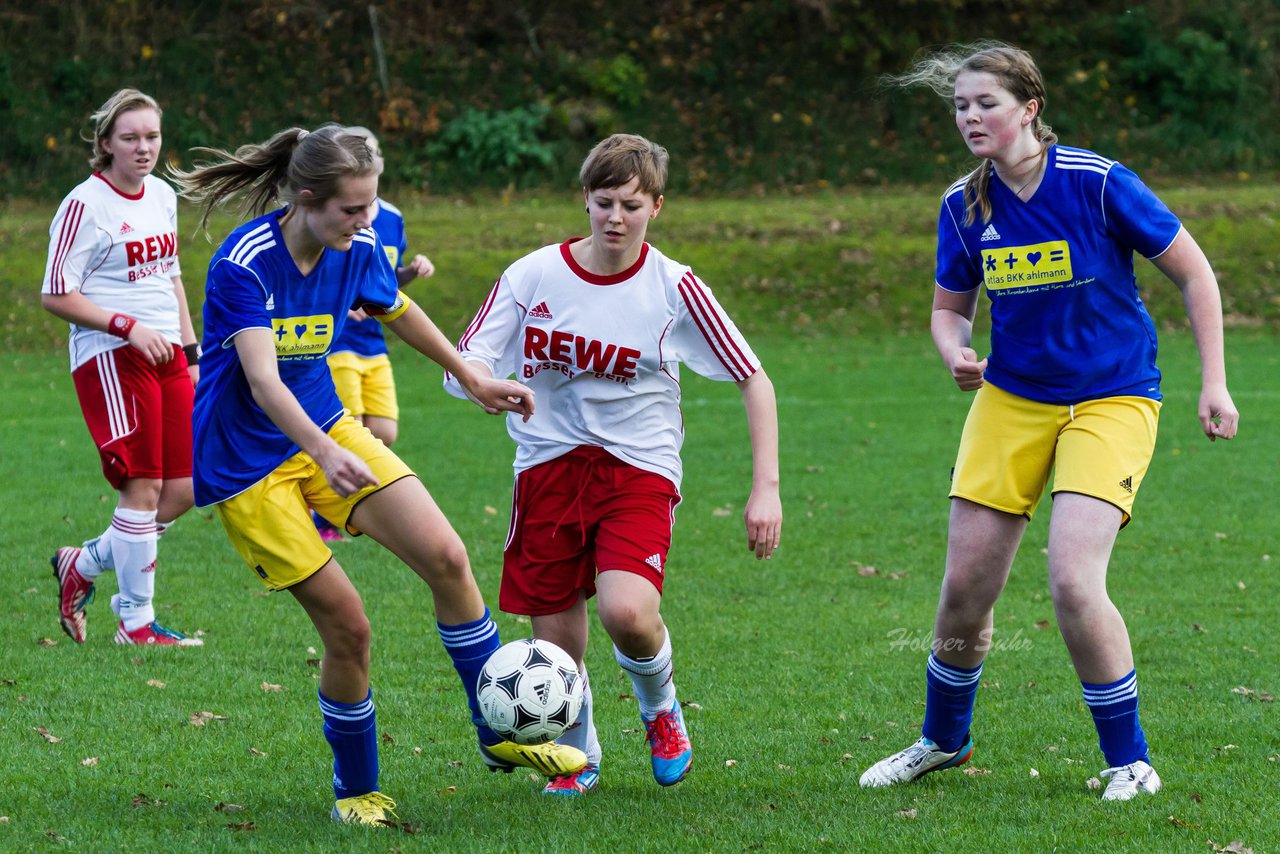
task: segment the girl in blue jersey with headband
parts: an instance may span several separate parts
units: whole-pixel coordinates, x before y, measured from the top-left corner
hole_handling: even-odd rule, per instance
[[[431,588],[440,636],[465,687],[484,762],[497,771],[524,765],[554,777],[584,765],[582,752],[556,744],[526,747],[499,739],[482,721],[475,698],[476,676],[500,639],[473,578],[464,545],[419,478],[364,426],[343,412],[325,358],[354,307],[373,315],[409,344],[462,379],[472,400],[489,412],[533,413],[533,393],[519,383],[483,377],[469,367],[424,312],[397,289],[395,273],[369,223],[382,163],[362,135],[331,124],[312,133],[294,128],[233,152],[208,150],[217,160],[174,175],[183,195],[203,206],[205,224],[211,209],[240,192],[256,218],[234,230],[212,257],[206,284],[203,373],[194,413],[194,486],[197,505],[215,505],[235,549],[270,590],[288,590],[306,611],[324,642],[318,697],[326,736],[334,752],[334,820],[370,825],[384,824],[395,803],[379,791],[375,711],[369,684],[370,626],[359,594],[316,531],[307,505],[352,534],[366,533],[406,562]],[[271,210],[278,197],[287,206]]]
[[[1144,254],[1181,291],[1200,355],[1203,382],[1197,414],[1208,439],[1233,438],[1239,418],[1226,384],[1220,296],[1215,276],[1201,249],[1172,212],[1125,166],[1089,151],[1060,145],[1044,120],[1044,82],[1030,54],[1004,44],[990,43],[931,55],[896,82],[928,85],[954,105],[956,125],[980,165],[944,193],[938,228],[936,281],[931,328],[939,354],[960,389],[975,392],[954,468],[947,559],[928,670],[922,739],[871,767],[860,777],[862,786],[888,786],[966,762],[974,748],[969,725],[993,622],[993,607],[1007,579],[1023,532],[1053,472],[1048,572],[1055,613],[1096,725],[1110,780],[1102,798],[1124,801],[1161,788],[1138,717],[1136,672],[1125,622],[1107,595],[1106,572],[1117,531],[1127,523],[1154,449],[1161,396],[1154,327],[1136,287],[1132,253]],[[983,285],[991,303],[991,352],[981,359],[971,345],[972,324]]]

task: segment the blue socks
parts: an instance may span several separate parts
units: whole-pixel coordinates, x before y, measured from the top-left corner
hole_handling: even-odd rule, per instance
[[[437,625],[442,642],[451,659],[466,692],[468,706],[481,743],[487,746],[491,746],[503,740],[485,724],[477,699],[477,684],[480,673],[487,660],[501,645],[498,629],[487,607],[482,617],[474,621],[454,626]]]
[[[379,768],[375,710],[371,689],[365,700],[357,703],[344,703],[329,699],[323,693],[319,693],[319,703],[324,722],[324,734],[332,749],[334,756],[333,788],[336,800],[362,795],[378,789]]]
[[[1136,683],[1136,669],[1115,682],[1104,684],[1082,683],[1084,699],[1092,714],[1099,736],[1099,745],[1110,767],[1121,767],[1136,761],[1149,761],[1147,744],[1138,717],[1138,697]]]
[[[976,668],[968,669],[944,663],[931,653],[927,665],[926,709],[922,730],[923,735],[937,744],[940,749],[947,752],[957,752],[964,744],[970,730],[975,700],[982,669],[981,663]]]

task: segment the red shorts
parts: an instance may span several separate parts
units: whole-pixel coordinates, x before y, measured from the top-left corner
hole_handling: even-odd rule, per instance
[[[596,446],[581,446],[562,456],[519,473],[514,487],[511,528],[505,549],[499,603],[503,612],[533,616],[559,613],[573,606],[582,590],[589,598],[596,593],[596,571],[623,570],[646,577],[661,593],[679,493],[666,477],[638,469]]]
[[[192,472],[192,410],[194,391],[187,369],[187,361],[180,347],[174,346],[174,357],[164,365],[150,366],[140,351],[126,345],[98,355],[73,371],[73,379],[84,417],[93,441],[98,447],[104,475],[114,488],[121,489],[126,480],[136,478],[172,479],[190,477]]]

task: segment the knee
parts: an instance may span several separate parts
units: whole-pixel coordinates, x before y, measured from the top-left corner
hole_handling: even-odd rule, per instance
[[[124,483],[121,490],[122,502],[133,509],[146,510],[154,510],[158,508],[162,495],[164,480],[150,478],[131,478]]]
[[[1071,577],[1057,578],[1050,578],[1050,591],[1055,610],[1060,615],[1067,616],[1084,613],[1102,602],[1108,601],[1105,589],[1100,589]]]
[[[326,652],[331,656],[354,662],[367,662],[371,646],[371,626],[366,614],[361,610],[357,613],[345,615],[342,619],[330,626],[324,637]]]
[[[993,592],[978,584],[967,584],[960,580],[949,577],[944,581],[938,609],[958,622],[976,622],[984,620],[994,606],[999,590]]]
[[[629,604],[610,603],[609,605],[598,604],[598,611],[601,622],[616,646],[628,655],[638,650],[649,650],[659,645],[661,641],[661,622],[656,614],[648,614]]]
[[[449,541],[437,547],[430,561],[431,573],[437,581],[450,582],[463,580],[470,577],[470,570],[469,559],[466,548],[460,538],[452,537]]]
[[[376,437],[382,441],[385,446],[390,447],[393,445],[398,437],[398,427],[396,422],[388,421],[372,431]]]

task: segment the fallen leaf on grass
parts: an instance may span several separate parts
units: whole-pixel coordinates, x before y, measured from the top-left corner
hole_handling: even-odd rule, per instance
[[[617,700],[626,702],[627,701],[632,701],[636,699],[634,695],[628,693],[618,694]]]
[[[228,718],[208,711],[199,711],[192,714],[189,719],[190,726],[203,727],[211,720],[220,721],[224,721]]]
[[[131,806],[136,808],[145,807],[155,807],[164,806],[166,802],[157,798],[153,798],[145,793],[139,793],[131,799]]]
[[[1101,780],[1097,777],[1091,777],[1086,782],[1087,789],[1096,790],[1102,787]]]
[[[319,668],[321,664],[321,660],[317,658],[305,658],[305,664],[310,667],[315,668]]]
[[[498,512],[496,508],[489,505],[484,505],[483,512],[487,515],[496,516]]]
[[[966,766],[963,770],[966,775],[970,776],[987,775],[992,772],[988,769],[980,768],[972,766]]]
[[[725,762],[725,767],[727,768],[736,766],[738,760],[732,759],[727,759]]]
[[[1029,777],[1033,779],[1038,778],[1040,775],[1037,769],[1033,768],[1029,768]]]
[[[87,757],[81,761],[80,765],[87,767],[94,767],[98,765],[99,761],[98,757]]]
[[[55,831],[51,829],[45,829],[44,834],[50,839],[55,842],[62,843],[67,842],[66,838]],[[1214,849],[1217,850],[1226,850],[1224,849]]]
[[[895,815],[905,818],[913,819],[917,817],[917,810],[913,808],[911,809],[905,809],[896,811]]]
[[[712,510],[712,515],[716,517],[726,517],[732,515],[732,510],[724,507],[717,507]]]
[[[262,682],[259,688],[264,692],[278,693],[286,690],[284,686],[267,682]]]
[[[156,679],[149,679],[146,684],[151,687],[162,689],[166,687],[166,683],[160,680]]]
[[[1216,747],[1215,750],[1225,751],[1230,750],[1238,749],[1237,745],[1231,744],[1227,744],[1220,747]]]
[[[1201,825],[1186,822],[1172,815],[1167,818],[1175,827],[1184,828],[1190,828],[1197,829],[1201,827]]]
[[[847,762],[853,760],[854,758],[853,754],[845,752],[847,753],[842,754],[841,759],[842,762]]]
[[[220,802],[215,805],[214,810],[219,811],[231,812],[243,810],[245,806],[237,804],[222,802]]]
[[[37,642],[39,646],[44,647],[52,647],[57,645],[57,640],[47,637],[43,637]]]
[[[441,794],[455,794],[457,791],[457,786],[451,785],[441,790]]]
[[[1048,628],[1051,625],[1047,619],[1043,619],[1034,623],[1034,628],[1041,630]]]
[[[225,826],[230,830],[239,831],[244,831],[249,832],[256,831],[256,825],[254,821],[250,820],[242,823],[229,823]]]
[[[692,702],[682,704],[683,710],[701,711],[703,707],[698,703]]]
[[[8,824],[10,820],[9,816],[5,815],[6,816],[0,816],[0,824]]]
[[[859,737],[861,741],[875,741],[875,735],[866,734]]]
[[[31,728],[36,732],[42,736],[46,741],[52,744],[60,743],[63,739],[52,735],[46,727],[41,726]]]
[[[265,752],[261,751],[255,747],[250,746],[249,751],[250,755],[264,757],[268,755]]]
[[[465,764],[460,761],[454,760],[456,761],[451,761],[447,763],[448,767],[455,768],[461,768]]]
[[[1207,844],[1211,847],[1214,852],[1227,852],[1230,854],[1253,854],[1253,849],[1245,847],[1243,842],[1239,840],[1234,840],[1224,847],[1220,847],[1210,839],[1206,839]]]

